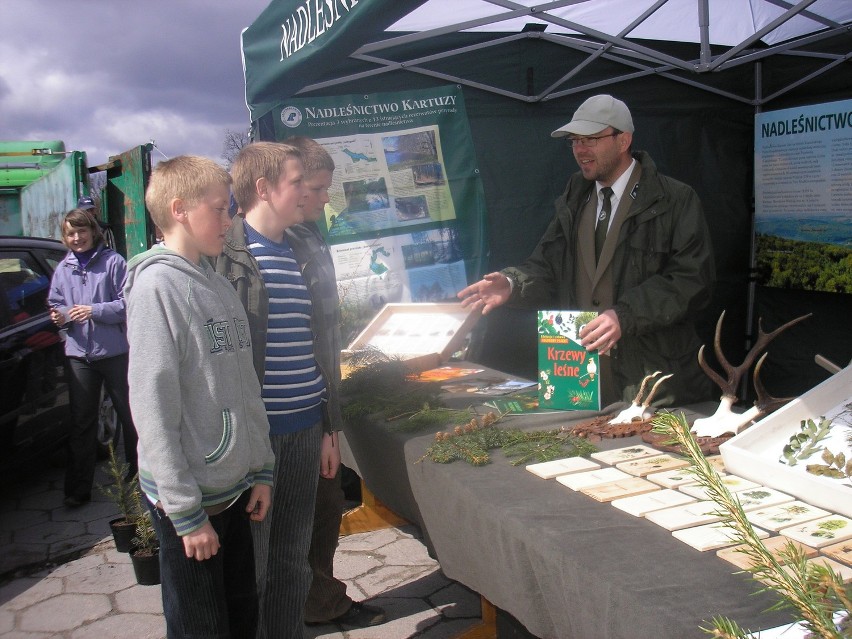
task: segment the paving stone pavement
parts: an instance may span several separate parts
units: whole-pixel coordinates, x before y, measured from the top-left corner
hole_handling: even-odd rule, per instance
[[[118,514],[113,504],[95,491],[91,503],[73,510],[62,506],[62,469],[54,468],[2,489],[0,505],[0,637],[36,639],[163,639],[165,635],[159,586],[138,586],[128,554],[116,552],[107,523]],[[408,638],[451,639],[479,622],[479,596],[443,575],[437,563],[429,557],[415,526],[405,526],[342,537],[335,559],[335,573],[346,582],[349,595],[356,600],[367,600],[386,609],[389,622],[369,629],[353,629],[330,625],[308,627],[306,635],[309,639],[404,639]],[[101,468],[95,481],[106,480]]]

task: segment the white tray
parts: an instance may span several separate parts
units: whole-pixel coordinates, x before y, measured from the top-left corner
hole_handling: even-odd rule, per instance
[[[801,420],[812,419],[818,423],[819,418],[838,405],[852,400],[852,366],[849,366],[721,445],[720,449],[727,471],[795,496],[807,503],[852,518],[852,486],[848,480],[842,480],[813,475],[805,470],[807,464],[824,464],[818,453],[792,467],[778,461],[792,434],[799,432]],[[837,447],[837,438],[833,437],[829,447],[832,453],[846,452],[846,458],[850,457],[849,452]]]

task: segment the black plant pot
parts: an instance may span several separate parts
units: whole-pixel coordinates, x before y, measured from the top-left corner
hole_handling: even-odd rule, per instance
[[[159,554],[157,549],[153,553],[145,551],[133,550],[130,555],[138,585],[155,585],[160,584],[160,575]]]
[[[109,523],[113,536],[115,542],[116,550],[120,552],[130,552],[132,549],[132,540],[136,533],[136,526],[135,522],[126,520],[122,517],[110,521]]]

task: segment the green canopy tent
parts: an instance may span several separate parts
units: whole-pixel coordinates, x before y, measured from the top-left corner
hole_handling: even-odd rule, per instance
[[[247,99],[256,138],[274,139],[274,107],[294,96],[319,96],[431,87],[450,83],[462,86],[488,210],[487,271],[522,261],[532,249],[552,216],[552,202],[576,167],[568,150],[548,135],[566,121],[580,102],[593,93],[610,92],[629,103],[636,123],[635,146],[649,151],[662,171],[692,185],[701,196],[713,236],[718,272],[717,290],[701,326],[708,342],[720,310],[727,309],[724,344],[733,362],[755,328],[757,315],[771,328],[802,312],[813,311],[816,316],[776,341],[763,378],[775,394],[802,392],[828,375],[811,361],[818,352],[841,364],[852,359],[852,338],[834,319],[852,311],[850,296],[764,289],[751,294],[750,267],[752,228],[754,114],[762,110],[852,98],[852,3],[844,0],[561,0],[539,3],[521,0],[274,0],[242,35]],[[526,375],[535,369],[534,329],[531,315],[502,308],[489,317],[476,357],[484,363]]]

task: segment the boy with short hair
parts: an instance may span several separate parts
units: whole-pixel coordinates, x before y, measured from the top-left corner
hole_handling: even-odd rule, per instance
[[[311,546],[308,558],[313,576],[305,608],[305,620],[310,625],[338,623],[354,627],[368,627],[384,623],[386,616],[382,608],[352,600],[347,594],[347,585],[334,576],[333,561],[338,542],[343,508],[343,493],[341,485],[338,431],[343,430],[339,391],[341,376],[340,353],[342,346],[338,289],[333,261],[329,248],[317,223],[324,215],[335,168],[334,160],[322,145],[309,137],[299,136],[284,141],[302,151],[304,167],[304,180],[307,196],[302,208],[305,222],[286,228],[286,234],[300,267],[311,298],[315,356],[326,376],[328,400],[324,406],[324,431]]]
[[[243,148],[233,162],[234,196],[244,215],[230,228],[223,253],[216,261],[216,270],[231,280],[247,311],[254,348],[256,373],[263,382],[263,396],[270,425],[270,437],[276,458],[273,503],[267,522],[253,527],[260,600],[260,637],[296,639],[304,634],[304,606],[311,580],[308,558],[320,461],[321,431],[326,393],[326,377],[315,360],[311,324],[311,300],[296,259],[285,235],[286,229],[303,221],[302,208],[305,196],[301,152],[288,145],[258,141]]]
[[[222,636],[254,638],[257,624],[257,601],[250,521],[263,521],[270,503],[274,459],[268,437],[268,423],[253,367],[250,335],[244,309],[229,283],[209,267],[202,257],[219,255],[230,222],[228,210],[230,175],[212,161],[201,157],[182,156],[160,163],[152,173],[145,200],[154,222],[163,231],[164,243],[131,259],[125,292],[128,319],[130,404],[139,436],[139,478],[159,540],[163,605],[169,638]]]

